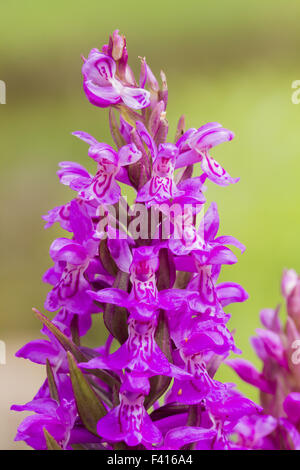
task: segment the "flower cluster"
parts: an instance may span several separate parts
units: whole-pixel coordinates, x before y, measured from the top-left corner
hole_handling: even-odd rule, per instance
[[[258,357],[263,363],[262,373],[258,371],[249,361],[242,359],[227,360],[228,363],[244,381],[258,388],[262,405],[264,409],[264,415],[260,415],[244,418],[237,427],[240,442],[253,449],[273,449],[300,450],[300,330],[300,278],[294,270],[285,270],[282,277],[281,289],[287,308],[287,317],[284,325],[279,317],[280,306],[274,309],[265,309],[260,312],[260,319],[264,328],[257,329],[257,336],[252,338],[252,345]]]
[[[129,65],[125,38],[115,31],[101,51],[93,49],[84,61],[82,69],[84,91],[90,103],[101,108],[109,107],[109,121],[114,147],[98,140],[85,132],[78,131],[73,134],[88,144],[88,156],[97,163],[94,175],[77,163],[67,161],[60,163],[59,181],[75,192],[74,198],[66,204],[51,210],[44,217],[48,227],[57,222],[71,236],[55,239],[49,250],[54,265],[45,273],[43,280],[52,286],[44,304],[47,312],[56,312],[52,321],[38,312],[47,339],[30,341],[16,355],[47,366],[47,379],[32,401],[22,406],[13,406],[16,411],[30,410],[35,413],[24,420],[19,427],[16,439],[23,440],[35,449],[79,448],[108,449],[150,449],[154,447],[162,449],[222,449],[239,448],[231,437],[241,419],[252,419],[260,414],[260,408],[235,390],[234,384],[222,383],[214,378],[219,365],[232,351],[239,352],[227,324],[230,315],[223,310],[229,304],[246,300],[248,295],[240,285],[232,282],[217,282],[222,266],[237,263],[237,258],[228,246],[233,246],[244,252],[244,247],[235,237],[219,235],[219,215],[215,202],[205,211],[205,180],[224,186],[237,182],[211,155],[211,148],[233,139],[234,134],[216,122],[185,130],[184,117],[180,118],[174,142],[167,142],[168,128],[166,113],[168,94],[166,76],[161,72],[161,86],[143,57],[141,61],[140,79],[138,84]],[[82,338],[92,326],[92,316],[102,314],[109,336],[104,346],[93,349],[82,346]],[[127,187],[135,192],[134,204],[129,208],[126,198]],[[144,209],[141,217],[135,217],[137,205]],[[198,176],[193,176],[194,168],[198,164]],[[156,221],[148,228],[153,215]]]

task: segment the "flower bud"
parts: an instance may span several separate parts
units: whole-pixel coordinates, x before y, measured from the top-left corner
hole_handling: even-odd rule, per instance
[[[298,281],[287,298],[287,310],[288,314],[294,321],[298,330],[300,331],[300,281]]]

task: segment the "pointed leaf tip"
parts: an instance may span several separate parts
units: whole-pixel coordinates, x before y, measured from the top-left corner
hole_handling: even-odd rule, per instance
[[[63,450],[63,449],[58,443],[52,435],[48,432],[46,428],[43,428],[43,430],[48,450]]]
[[[103,405],[77,365],[73,355],[69,352],[67,353],[71,380],[76,401],[78,412],[83,423],[88,431],[89,431],[98,437],[97,428],[97,423],[102,417],[106,415],[106,410]]]

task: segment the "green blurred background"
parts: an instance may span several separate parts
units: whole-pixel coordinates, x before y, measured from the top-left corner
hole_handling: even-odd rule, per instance
[[[7,105],[0,105],[1,280],[0,338],[7,343],[7,366],[0,366],[2,432],[0,439],[0,448],[17,447],[9,442],[21,417],[6,410],[13,400],[22,403],[30,399],[44,372],[37,366],[33,369],[22,360],[13,360],[13,352],[25,342],[38,336],[40,326],[31,313],[32,306],[42,308],[48,287],[41,282],[41,276],[50,264],[48,248],[52,240],[63,232],[56,227],[44,232],[41,216],[51,208],[72,198],[71,191],[59,185],[55,172],[60,160],[73,160],[92,168],[86,153],[86,146],[70,135],[73,130],[85,130],[101,140],[111,142],[107,120],[107,110],[98,109],[89,104],[82,90],[80,54],[86,55],[92,47],[101,47],[115,28],[126,34],[131,66],[137,73],[139,64],[138,56],[144,56],[156,74],[162,68],[167,74],[169,89],[168,115],[171,140],[174,136],[176,123],[180,115],[185,113],[188,127],[197,127],[209,121],[218,121],[236,133],[234,141],[216,148],[212,153],[233,176],[242,177],[238,184],[223,188],[209,184],[207,196],[218,203],[221,219],[221,233],[237,236],[248,247],[236,266],[224,268],[222,279],[241,283],[251,296],[247,302],[230,308],[232,314],[231,327],[236,329],[236,341],[246,357],[259,365],[249,344],[249,338],[259,324],[258,315],[260,309],[275,306],[280,300],[279,282],[283,268],[290,267],[300,270],[299,178],[300,162],[299,105],[291,104],[292,82],[300,78],[299,54],[300,46],[300,3],[296,1],[261,1],[241,2],[237,0],[186,1],[179,3],[170,0],[145,2],[115,0],[110,2],[57,0],[49,2],[34,0],[12,0],[1,4],[0,79],[7,83]],[[96,321],[93,334],[89,336],[90,343],[98,346],[104,335],[100,321]],[[225,380],[236,380],[236,376],[224,366],[218,376]],[[257,397],[253,389],[237,381],[240,389],[253,399]]]

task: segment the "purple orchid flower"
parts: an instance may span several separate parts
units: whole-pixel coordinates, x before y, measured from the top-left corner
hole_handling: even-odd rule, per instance
[[[46,429],[56,440],[62,447],[68,449],[69,445],[70,435],[75,424],[77,413],[71,381],[66,373],[60,373],[54,368],[53,370],[56,381],[58,394],[60,403],[50,397],[48,381],[46,380],[36,395],[33,400],[23,405],[13,405],[11,409],[19,412],[28,411],[36,413],[25,418],[19,426],[15,441],[23,440],[30,446],[38,450],[43,450],[47,449],[46,443],[43,430]],[[45,354],[45,347],[40,350]],[[38,349],[36,346],[36,356]]]
[[[47,359],[55,372],[63,372],[65,373],[69,371],[68,365],[66,351],[52,333],[47,328],[43,327],[41,331],[44,335],[48,336],[49,340],[41,339],[31,341],[25,345],[18,351],[16,353],[16,357],[20,357],[26,359],[28,359],[32,362],[46,365]],[[54,325],[62,331],[70,339],[71,335],[69,328],[55,320],[53,320]]]
[[[127,308],[136,319],[143,320],[153,317],[156,313],[159,307],[159,297],[156,282],[155,273],[159,266],[159,259],[156,247],[144,247],[133,249],[133,257],[130,269],[132,288],[129,294],[121,289],[113,288],[109,288],[103,289],[97,292],[89,291],[88,292],[92,299],[104,303],[109,303]]]
[[[95,200],[107,204],[115,204],[119,200],[121,192],[120,188],[116,181],[117,177],[127,183],[126,172],[124,177],[124,166],[135,163],[141,158],[141,154],[133,143],[122,147],[118,153],[109,145],[97,142],[93,137],[86,133],[78,131],[73,134],[90,145],[88,155],[97,162],[97,173],[93,178],[84,168],[77,164],[70,162],[61,162],[59,167],[63,168],[57,172],[62,183],[68,185],[72,189],[78,192],[78,197],[88,201]]]
[[[116,442],[124,440],[130,446],[134,446],[140,443],[144,443],[148,445],[159,443],[162,438],[161,434],[157,427],[153,424],[143,405],[145,396],[149,391],[149,385],[147,379],[134,380],[133,386],[130,376],[127,374],[121,387],[119,396],[120,404],[111,411],[98,422],[97,430],[100,436],[107,441]]]
[[[89,52],[88,59],[84,59],[84,63],[82,68],[82,72],[84,79],[83,86],[87,97],[92,104],[103,108],[121,103],[133,109],[141,109],[150,105],[150,93],[142,88],[138,88],[126,85],[116,77],[116,63],[112,58],[95,48]]]
[[[174,168],[178,151],[177,147],[172,144],[161,144],[158,149],[157,155],[152,155],[153,159],[152,175],[150,179],[139,191],[136,200],[138,202],[145,202],[147,207],[148,207],[154,204],[160,204],[172,198],[178,197],[184,194],[183,191],[178,190],[173,179],[174,173]]]
[[[183,166],[195,164],[200,161],[202,170],[209,179],[218,185],[225,186],[239,181],[239,178],[233,178],[223,169],[219,163],[210,156],[208,152],[211,148],[224,142],[232,140],[234,136],[233,132],[223,128],[219,123],[213,122],[204,125],[197,130],[195,129],[190,129],[178,140],[177,145],[180,153],[177,159],[175,168],[179,168]]]
[[[73,429],[77,414],[74,400],[69,402],[63,398],[61,405],[58,406],[57,401],[50,399],[44,399],[40,401],[37,400],[33,403],[25,407],[24,410],[29,411],[34,411],[36,414],[26,417],[19,427],[15,439],[16,441],[20,440],[24,441],[30,446],[37,450],[46,450],[47,448],[46,442],[43,431],[45,429],[49,432],[64,449],[68,448],[71,430]]]
[[[86,213],[90,219],[95,218],[96,214],[97,204],[95,200],[87,201],[77,198],[64,205],[58,206],[48,211],[48,214],[41,216],[47,222],[44,229],[51,227],[54,223],[58,222],[60,224],[61,228],[69,232],[73,232],[71,221],[70,222],[71,205],[75,200],[81,207],[82,212],[86,212]]]
[[[56,313],[53,323],[67,339],[54,329],[42,328],[49,339],[30,341],[16,355],[40,364],[47,364],[47,378],[33,400],[23,405],[14,405],[13,410],[35,412],[21,423],[16,437],[36,449],[47,449],[44,430],[48,431],[63,449],[72,449],[73,444],[81,444],[87,449],[108,449],[137,447],[141,449],[242,449],[278,446],[281,438],[287,448],[299,448],[300,409],[297,385],[299,367],[291,363],[288,350],[298,335],[300,304],[298,296],[300,283],[296,273],[286,272],[282,287],[290,315],[285,330],[279,322],[277,313],[268,309],[262,315],[263,328],[253,342],[264,363],[262,374],[243,362],[235,362],[234,366],[243,377],[260,388],[267,418],[262,418],[261,409],[236,392],[234,384],[221,382],[214,377],[218,368],[231,352],[239,353],[227,324],[230,316],[224,309],[229,304],[246,300],[247,294],[239,284],[229,282],[217,283],[222,266],[237,263],[237,257],[227,246],[232,245],[244,252],[244,246],[232,236],[218,236],[219,218],[216,204],[212,203],[198,227],[199,216],[205,202],[206,179],[223,186],[236,182],[209,154],[211,148],[233,138],[233,133],[217,123],[209,123],[197,129],[185,130],[184,116],[179,119],[174,145],[168,139],[167,103],[168,91],[165,74],[161,72],[161,86],[143,58],[138,86],[129,64],[125,37],[115,30],[101,50],[92,49],[82,68],[84,90],[90,102],[99,107],[109,107],[109,126],[117,150],[84,132],[72,133],[89,145],[88,154],[97,164],[96,174],[92,175],[80,164],[67,161],[60,163],[59,180],[78,194],[71,202],[54,208],[43,217],[48,228],[56,222],[72,236],[56,238],[49,249],[54,264],[43,277],[53,287],[45,302],[47,310]],[[83,345],[84,339],[92,324],[92,318],[103,311],[104,324],[110,332],[105,345],[92,349]],[[139,225],[151,219],[151,235],[148,225],[143,233],[133,229],[138,223],[132,212],[138,207],[146,213]],[[73,351],[74,360],[87,361],[78,364],[82,372],[68,366],[66,349]],[[128,207],[122,184],[137,195],[132,209]],[[193,177],[194,166],[198,162],[203,173]],[[152,230],[152,213],[159,218]],[[117,305],[123,309],[107,308],[104,304]],[[121,344],[115,348],[115,339]]]
[[[141,322],[132,317],[128,321],[128,330],[129,338],[117,351],[109,356],[103,357],[98,357],[79,365],[85,369],[110,369],[115,371],[119,371],[123,369],[130,370],[132,377],[149,377],[157,375],[164,375],[182,379],[187,378],[191,378],[190,374],[177,367],[170,363],[166,357],[159,348],[155,341],[154,336],[157,325],[156,318],[146,322]]]
[[[89,263],[89,254],[88,250],[78,243],[68,239],[61,238],[54,241],[50,249],[50,255],[55,263],[54,268],[50,268],[44,275],[43,280],[55,286],[48,294],[45,304],[45,308],[50,311],[55,311],[61,307],[65,307],[71,312],[76,314],[81,313],[90,312],[92,305],[91,299],[86,292],[90,287],[89,283],[86,279],[84,275]]]

